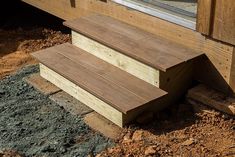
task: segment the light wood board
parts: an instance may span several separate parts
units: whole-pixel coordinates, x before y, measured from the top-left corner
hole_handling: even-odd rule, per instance
[[[99,43],[73,31],[72,32],[72,44],[88,52],[105,61],[129,73],[153,85],[157,87],[159,87],[159,70],[157,70],[153,68],[135,60],[112,49]]]
[[[154,68],[164,71],[179,64],[187,61],[199,56],[203,54],[202,52],[198,52],[178,44],[147,32],[130,25],[106,16],[98,15],[93,15],[87,16],[81,18],[64,22],[65,25],[69,27],[73,30],[90,38],[97,41],[102,44],[107,46],[141,62]]]
[[[137,108],[163,96],[166,95],[166,92],[137,78],[118,68],[109,64],[94,56],[72,45],[67,43],[33,53],[32,55],[40,62],[61,75],[100,99],[125,114]]]
[[[48,68],[42,64],[40,64],[40,74],[41,76],[66,92],[77,99],[91,108],[111,121],[117,125],[121,127],[123,127],[123,123],[122,121],[123,117],[122,113],[94,96],[81,88],[75,84],[65,78],[52,70]]]

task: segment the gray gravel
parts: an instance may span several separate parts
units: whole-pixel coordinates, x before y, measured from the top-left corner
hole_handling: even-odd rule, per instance
[[[93,131],[84,123],[82,117],[69,114],[69,113],[45,96],[40,93],[24,81],[23,82],[23,77],[30,75],[30,74],[38,72],[38,66],[30,66],[24,68],[16,74],[7,77],[0,81],[0,149],[13,149],[27,156],[48,156],[52,157],[61,156],[72,157],[77,156],[81,157],[86,156],[91,153],[95,154],[109,147],[114,145],[114,142]]]

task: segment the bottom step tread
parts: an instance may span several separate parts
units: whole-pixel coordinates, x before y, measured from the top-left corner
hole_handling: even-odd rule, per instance
[[[119,111],[125,114],[128,112],[163,96],[166,95],[166,92],[135,77],[131,75],[124,71],[120,70],[112,65],[107,63],[96,57],[70,44],[66,43],[61,45],[50,48],[34,53],[32,55],[47,67],[90,93],[113,107]],[[151,97],[144,96],[142,93],[146,93],[151,92]],[[138,83],[134,87],[133,82]],[[139,87],[144,87],[141,91]],[[134,88],[138,89],[135,92]]]

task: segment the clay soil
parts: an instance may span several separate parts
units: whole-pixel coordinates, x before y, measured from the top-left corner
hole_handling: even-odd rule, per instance
[[[136,125],[131,126],[127,128],[116,146],[101,153],[100,156],[110,156],[115,157],[124,156],[133,157],[152,156],[156,157],[161,156],[196,157],[220,157],[222,156],[235,157],[235,122],[234,117],[229,116],[213,110],[214,109],[207,108],[202,110],[197,108],[202,105],[195,106],[199,112],[194,112],[192,105],[185,103],[172,107],[161,112],[147,125]]]
[[[124,129],[123,133],[116,142],[115,146],[104,150],[96,156],[112,156],[117,157],[124,156],[131,157],[154,156],[180,156],[184,157],[195,156],[214,156],[235,156],[235,122],[234,117],[209,109],[199,112],[195,112],[190,104],[185,102],[165,110],[158,114],[150,117],[151,120],[148,121],[143,124],[133,124]],[[70,38],[69,31],[67,30],[61,25],[62,21],[54,17],[44,17],[49,15],[42,13],[35,15],[26,13],[22,13],[12,16],[9,20],[5,20],[4,23],[0,27],[0,79],[4,80],[9,75],[14,76],[17,71],[27,65],[36,64],[37,62],[30,55],[32,52],[59,44],[66,42],[70,42]],[[5,156],[22,156],[13,150],[2,150],[0,153],[0,157]],[[6,145],[12,141],[4,141]],[[32,19],[42,19],[36,21]],[[15,99],[20,99],[19,97],[15,97]],[[35,138],[38,133],[35,132]]]
[[[7,75],[12,73],[26,65],[38,63],[30,55],[32,52],[49,47],[67,42],[70,42],[69,30],[62,26],[63,21],[38,10],[16,1],[9,2],[10,9],[14,9],[14,11],[6,17],[4,13],[2,18],[0,15],[0,21],[3,23],[0,23],[0,79]]]

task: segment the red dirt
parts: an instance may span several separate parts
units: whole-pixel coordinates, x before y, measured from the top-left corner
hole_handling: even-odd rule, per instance
[[[11,150],[5,150],[1,152],[0,153],[0,157],[22,157],[24,156],[15,151]]]
[[[171,113],[166,111],[160,113],[156,119],[150,124],[146,126],[142,126],[136,128],[132,126],[123,133],[122,138],[118,141],[118,145],[103,152],[96,156],[115,157],[125,156],[128,157],[159,156],[176,156],[187,157],[194,156],[198,157],[205,156],[205,157],[210,156],[212,157],[217,156],[219,157],[224,156],[235,157],[235,122],[233,118],[215,111],[209,109],[205,112],[195,113],[191,111],[190,105],[183,104],[179,106],[178,110]]]
[[[63,43],[70,41],[70,37],[68,34],[64,34],[59,31],[55,31],[50,29],[42,28],[38,27],[40,28],[34,28],[25,30],[21,28],[15,29],[6,30],[0,29],[0,37],[1,35],[0,42],[0,79],[24,66],[29,64],[33,64],[37,63],[30,55],[30,53],[35,51]]]

